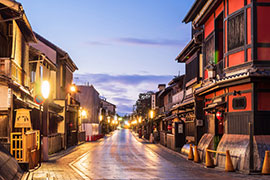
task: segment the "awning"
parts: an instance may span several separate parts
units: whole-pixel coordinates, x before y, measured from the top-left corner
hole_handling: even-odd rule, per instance
[[[190,98],[192,99],[185,100],[183,103],[179,104],[177,108],[180,109],[182,109],[186,106],[191,105],[189,106],[194,106],[195,101],[194,98]]]
[[[53,102],[50,102],[49,105],[49,110],[54,111],[57,113],[59,113],[63,111],[64,107],[61,106]]]
[[[181,114],[190,113],[188,112],[193,112],[195,110],[193,109],[186,109],[188,110],[183,110],[177,113],[179,114],[177,115]]]
[[[224,106],[228,103],[224,102],[217,102],[215,103],[210,104],[206,107],[202,109],[204,110],[208,110],[213,109],[219,106]]]
[[[176,114],[172,114],[174,115],[171,115],[167,117],[163,118],[163,121],[168,121],[178,117]]]

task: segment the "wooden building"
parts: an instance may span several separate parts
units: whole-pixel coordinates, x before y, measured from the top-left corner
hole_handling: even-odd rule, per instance
[[[93,85],[81,85],[77,86],[79,93],[78,92],[79,97],[80,105],[82,109],[86,113],[85,117],[81,117],[81,120],[80,129],[85,132],[85,139],[89,141],[91,136],[100,134],[100,132],[99,121],[103,119],[103,115],[101,119],[99,116],[101,104],[101,100],[100,100],[98,91],[95,89]]]
[[[186,23],[192,22],[192,40],[183,51],[190,52],[195,48],[191,44],[196,44],[201,51],[198,52],[198,64],[195,68],[198,72],[201,83],[195,88],[193,92],[195,100],[203,100],[203,127],[202,131],[205,132],[198,145],[201,150],[207,148],[216,149],[220,151],[230,150],[230,152],[233,157],[233,163],[236,169],[244,171],[260,170],[261,168],[265,150],[270,148],[269,142],[270,138],[269,120],[270,110],[269,92],[270,88],[269,84],[270,70],[270,37],[269,33],[270,28],[270,24],[267,18],[270,12],[270,0],[196,0],[183,21]],[[178,59],[181,63],[185,59],[193,59],[193,55],[181,53],[182,58]],[[225,160],[225,156],[218,156],[217,161],[219,166],[224,166]],[[199,41],[196,40],[198,33],[202,36]],[[195,114],[196,119],[200,118]]]
[[[33,98],[30,91],[29,60],[29,42],[36,42],[36,38],[24,12],[22,5],[14,1],[0,1],[0,9],[1,7],[0,16],[0,100],[0,142],[8,151],[10,148],[11,137],[10,136],[12,132],[19,132],[22,130],[14,127],[16,110],[20,108],[31,109],[38,106],[34,102]]]
[[[183,91],[184,89],[184,95],[183,99],[177,108],[178,112],[177,113],[179,117],[184,123],[184,128],[185,138],[187,143],[198,144],[199,141],[204,132],[203,125],[201,122],[203,118],[203,114],[202,110],[203,106],[203,99],[195,96],[194,92],[197,88],[201,86],[202,82],[203,72],[202,67],[201,69],[203,63],[202,58],[202,45],[201,47],[202,39],[202,29],[192,31],[192,39],[176,58],[179,63],[185,63],[185,73],[186,71],[184,82],[183,81],[184,86]]]
[[[55,124],[53,132],[57,132],[57,133],[61,134],[63,141],[64,147],[66,148],[71,146],[77,144],[78,140],[78,124],[79,110],[80,104],[76,96],[77,92],[72,92],[70,88],[73,84],[73,73],[78,69],[77,67],[71,58],[68,53],[63,50],[37,33],[35,35],[40,43],[36,45],[36,48],[41,48],[44,50],[43,54],[47,54],[48,58],[51,58],[52,63],[50,64],[55,64],[56,69],[52,73],[55,78],[51,78],[52,83],[57,85],[52,89],[53,97],[51,103],[55,107],[60,106],[64,109],[57,114],[63,117],[63,120],[58,120],[57,125]],[[47,49],[43,49],[46,45]],[[56,123],[55,121],[50,123]]]
[[[47,130],[46,135],[48,135],[48,153],[51,154],[56,152],[64,148],[64,143],[63,139],[65,134],[58,132],[58,126],[64,119],[63,115],[59,115],[63,112],[64,107],[61,106],[53,102],[56,98],[56,88],[57,90],[56,77],[57,66],[56,61],[56,51],[49,46],[42,42],[41,36],[39,35],[35,37],[37,37],[37,43],[31,43],[29,53],[29,64],[30,86],[30,91],[32,92],[32,96],[35,97],[41,95],[41,87],[42,81],[47,80],[50,84],[50,94],[47,101],[48,103],[48,111],[46,112],[44,110],[44,105],[39,105],[42,107],[32,109],[31,113],[32,117],[33,129],[41,130],[42,120],[40,117],[40,113],[48,113],[46,116],[47,117],[47,122],[48,126]]]

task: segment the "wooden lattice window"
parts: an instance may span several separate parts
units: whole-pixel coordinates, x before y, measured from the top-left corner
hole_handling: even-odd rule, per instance
[[[205,54],[206,62],[205,66],[206,66],[210,64],[215,64],[215,43],[214,34],[212,35],[206,40],[205,45]]]
[[[228,50],[231,50],[240,47],[244,45],[244,37],[245,32],[244,25],[244,14],[242,11],[241,13],[233,17],[228,20]]]

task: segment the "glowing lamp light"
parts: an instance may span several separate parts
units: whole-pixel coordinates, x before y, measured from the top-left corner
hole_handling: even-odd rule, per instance
[[[72,85],[70,88],[71,93],[72,92],[76,92],[76,88],[75,85]]]
[[[49,97],[50,89],[50,85],[48,81],[43,81],[41,87],[42,96],[46,99]]]
[[[101,121],[103,120],[103,116],[101,114],[99,117],[100,122]]]
[[[219,120],[223,120],[223,116],[222,112],[218,111],[216,114],[217,119]]]
[[[139,122],[140,124],[142,122],[142,118],[140,116],[138,120]]]
[[[154,111],[152,110],[150,110],[149,115],[150,113],[150,118],[153,119],[154,115]]]
[[[87,112],[84,110],[83,109],[81,113],[82,117],[86,117],[87,116]]]

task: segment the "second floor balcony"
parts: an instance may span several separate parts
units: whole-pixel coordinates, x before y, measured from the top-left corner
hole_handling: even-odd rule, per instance
[[[174,105],[180,103],[183,99],[183,97],[184,91],[179,91],[181,92],[178,92],[172,96],[172,104]]]
[[[0,76],[4,76],[13,80],[22,85],[27,85],[28,80],[26,76],[25,78],[25,72],[21,67],[21,66],[16,63],[16,62],[12,60],[8,57],[1,57],[0,60]]]
[[[10,77],[10,58],[6,57],[8,58],[0,58],[0,75],[4,75]]]

